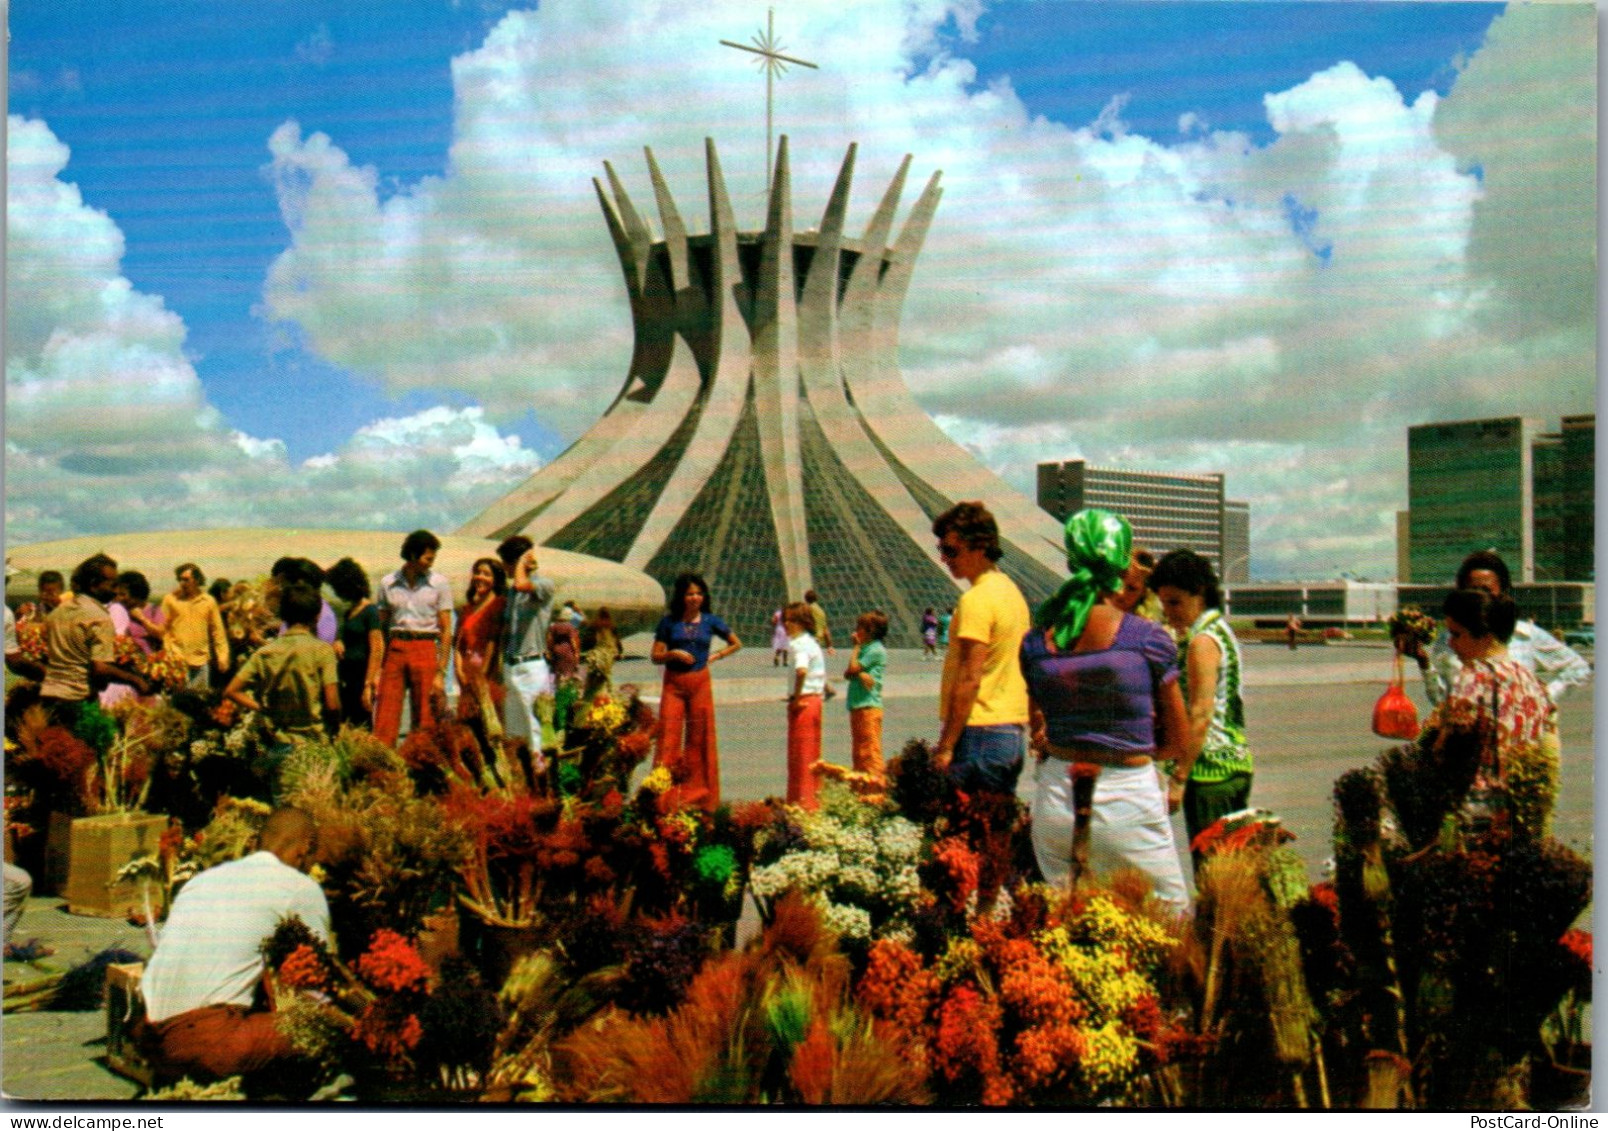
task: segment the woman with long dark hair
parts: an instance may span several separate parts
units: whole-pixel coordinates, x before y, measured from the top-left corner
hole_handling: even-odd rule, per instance
[[[1182,757],[1175,761],[1171,788],[1180,791],[1190,843],[1219,818],[1247,807],[1253,779],[1253,757],[1247,741],[1241,689],[1242,666],[1239,642],[1222,614],[1222,591],[1210,560],[1188,549],[1177,549],[1162,557],[1147,583],[1159,598],[1168,624],[1181,639],[1182,670],[1180,676],[1189,717],[1189,739]],[[1193,856],[1198,870],[1202,859],[1198,853]]]
[[[651,660],[665,668],[660,708],[658,752],[654,764],[668,766],[677,778],[683,801],[713,810],[719,805],[718,751],[709,664],[735,654],[743,645],[724,620],[711,612],[707,582],[697,573],[684,573],[676,578],[668,611],[656,628]],[[725,648],[711,653],[711,643],[716,636],[727,642]]]
[[[506,574],[501,561],[494,557],[485,557],[474,562],[465,602],[458,612],[454,646],[454,660],[460,690],[458,710],[461,718],[482,712],[487,698],[497,709],[491,716],[500,717],[503,692],[499,659],[506,598]]]
[[[378,610],[372,599],[372,586],[366,570],[352,558],[346,557],[334,564],[325,575],[326,583],[347,608],[334,645],[337,652],[337,675],[343,723],[360,726],[371,726],[373,704],[378,687],[384,642]]]

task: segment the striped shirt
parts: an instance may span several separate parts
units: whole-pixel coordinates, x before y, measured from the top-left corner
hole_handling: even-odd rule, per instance
[[[1241,656],[1238,641],[1219,610],[1207,608],[1190,627],[1180,647],[1180,682],[1186,703],[1189,699],[1187,653],[1190,643],[1204,633],[1216,642],[1220,653],[1213,711],[1204,746],[1191,768],[1190,780],[1208,783],[1224,781],[1237,774],[1253,772],[1253,760],[1246,741],[1243,705],[1241,695]]]

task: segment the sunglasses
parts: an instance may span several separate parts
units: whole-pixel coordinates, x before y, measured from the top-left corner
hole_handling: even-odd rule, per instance
[[[940,556],[946,560],[957,558],[963,547],[940,543],[937,547],[937,551]]]

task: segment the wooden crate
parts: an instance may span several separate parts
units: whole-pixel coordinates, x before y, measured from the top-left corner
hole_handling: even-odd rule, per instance
[[[70,913],[111,918],[125,918],[136,912],[143,914],[145,904],[138,882],[116,881],[116,874],[133,859],[155,853],[168,822],[165,816],[140,813],[120,813],[73,819],[70,830],[66,884],[63,890]]]
[[[107,1066],[115,1073],[150,1088],[155,1072],[136,1045],[133,1034],[137,1021],[144,1018],[144,1005],[141,989],[144,963],[111,964],[106,969],[107,1029]]]

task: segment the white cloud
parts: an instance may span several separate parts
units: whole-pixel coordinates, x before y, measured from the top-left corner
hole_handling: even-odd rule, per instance
[[[980,86],[963,44],[981,9],[974,1],[800,2],[779,13],[779,35],[822,71],[793,70],[777,84],[778,124],[792,139],[796,226],[816,223],[848,140],[861,142],[850,226],[863,225],[904,153],[916,157],[905,206],[934,168],[946,190],[909,294],[901,338],[905,373],[919,400],[957,437],[1028,492],[1035,460],[1072,458],[1158,469],[1229,470],[1229,494],[1251,499],[1258,573],[1393,572],[1393,510],[1405,504],[1405,426],[1428,419],[1590,411],[1595,377],[1594,15],[1588,6],[1531,4],[1502,14],[1448,97],[1403,90],[1344,61],[1264,100],[1277,140],[1263,147],[1187,114],[1172,145],[1135,133],[1122,122],[1120,90],[1094,122],[1057,123],[1029,114],[1007,80]],[[484,406],[484,417],[377,424],[294,474],[360,474],[404,431],[406,450],[488,486],[531,457],[494,427],[528,410],[568,437],[588,427],[618,389],[630,358],[629,317],[612,247],[588,183],[610,159],[646,215],[655,212],[639,147],[651,143],[689,227],[704,229],[703,136],[715,136],[742,226],[762,221],[762,79],[718,39],[742,39],[764,16],[752,2],[548,3],[505,16],[478,48],[453,60],[456,124],[447,172],[390,193],[331,138],[288,121],[269,139],[270,164],[290,238],[264,285],[265,308],[328,360],[380,380],[394,393],[451,390]],[[22,229],[23,269],[52,272],[14,330],[29,344],[7,368],[32,381],[17,441],[61,464],[66,397],[109,359],[156,374],[162,402],[210,428],[176,318],[115,276],[122,237],[56,178],[66,153],[36,137],[36,170],[19,192],[76,252],[41,258]],[[61,325],[87,328],[47,349]]]
[[[184,351],[185,326],[158,298],[135,290],[121,273],[123,236],[109,218],[84,203],[76,187],[61,180],[69,154],[44,123],[14,116],[9,119],[6,383],[6,536],[22,542],[94,532],[241,525],[353,526],[374,528],[453,527],[540,464],[535,454],[488,423],[479,407],[428,409],[410,416],[379,420],[359,430],[339,451],[292,466],[282,440],[258,438],[224,426]]]
[[[1487,122],[1507,67],[1538,62],[1568,24],[1577,58],[1551,63],[1527,89],[1526,115],[1561,114],[1593,90],[1587,20],[1512,10],[1492,30],[1494,61],[1477,54],[1450,99],[1401,90],[1345,61],[1265,99],[1276,141],[1263,148],[1187,114],[1171,146],[1134,133],[1122,122],[1122,90],[1090,124],[1032,118],[1005,80],[980,88],[972,64],[941,46],[935,30],[954,14],[962,27],[976,16],[935,2],[842,5],[822,0],[788,7],[784,36],[798,54],[831,65],[787,74],[778,85],[778,117],[792,140],[796,225],[814,223],[848,139],[861,142],[854,223],[863,223],[902,154],[914,152],[917,179],[941,167],[946,192],[910,292],[902,337],[904,371],[919,400],[956,436],[1028,491],[1034,461],[1083,453],[1098,461],[1230,472],[1230,490],[1254,501],[1259,566],[1281,572],[1332,569],[1330,542],[1306,527],[1345,528],[1363,571],[1390,573],[1393,531],[1379,518],[1404,504],[1405,426],[1426,419],[1519,411],[1545,415],[1590,408],[1590,357],[1564,342],[1517,339],[1498,330],[1546,264],[1479,256],[1484,229],[1504,225],[1514,242],[1546,220],[1496,180],[1522,129],[1463,129],[1456,149],[1444,143],[1445,120]],[[458,116],[449,172],[382,201],[372,171],[352,167],[337,141],[285,124],[272,140],[273,166],[293,235],[264,292],[273,315],[298,322],[322,355],[407,390],[454,384],[484,402],[493,418],[530,406],[567,436],[587,428],[617,389],[628,359],[628,316],[610,245],[586,182],[612,160],[645,213],[654,213],[638,147],[651,143],[686,218],[703,227],[702,135],[716,136],[742,225],[760,224],[760,82],[720,40],[755,19],[750,3],[598,5],[558,1],[506,16],[479,48],[453,61]],[[1591,247],[1591,221],[1583,211],[1548,242]],[[1591,149],[1567,138],[1553,155],[1561,166],[1590,169]]]

